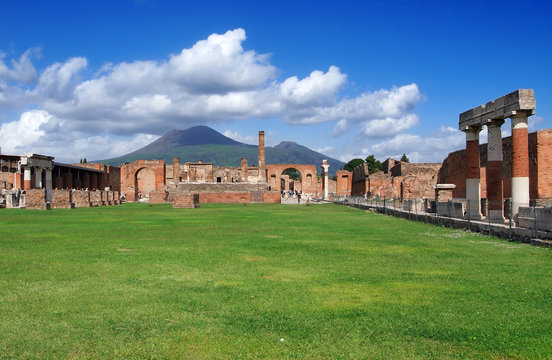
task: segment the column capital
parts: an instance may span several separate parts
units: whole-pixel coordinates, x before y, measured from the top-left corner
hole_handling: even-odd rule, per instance
[[[487,127],[500,127],[505,123],[505,119],[503,118],[499,118],[495,119],[488,119],[486,122]]]
[[[517,110],[511,112],[508,117],[512,119],[519,118],[526,118],[535,114],[535,110]]]
[[[461,131],[467,133],[473,133],[477,134],[482,131],[482,126],[480,125],[470,125],[472,126],[467,126],[462,129]]]

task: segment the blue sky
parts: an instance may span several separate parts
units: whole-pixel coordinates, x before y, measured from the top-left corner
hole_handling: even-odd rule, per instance
[[[268,146],[290,139],[344,161],[373,154],[381,160],[406,153],[412,161],[441,162],[449,152],[463,148],[466,138],[457,129],[459,113],[520,88],[534,88],[537,102],[536,115],[530,118],[530,130],[552,127],[552,33],[549,21],[552,5],[545,1],[381,2],[349,1],[226,1],[216,2],[143,0],[139,1],[57,1],[4,1],[0,21],[0,145],[3,153],[37,152],[55,156],[58,161],[106,158],[121,155],[143,146],[169,131],[204,124],[243,142],[256,143],[257,130],[265,130]],[[509,134],[509,121],[503,127],[503,134]]]

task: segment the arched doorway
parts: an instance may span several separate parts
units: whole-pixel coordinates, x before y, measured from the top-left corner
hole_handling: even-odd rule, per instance
[[[280,176],[280,187],[282,190],[294,192],[294,191],[298,191],[298,192],[302,191],[302,176],[300,171],[294,168],[290,167],[283,170]]]
[[[153,170],[149,168],[140,168],[135,174],[135,199],[138,200],[145,198],[149,198],[149,193],[155,190],[155,174]]]

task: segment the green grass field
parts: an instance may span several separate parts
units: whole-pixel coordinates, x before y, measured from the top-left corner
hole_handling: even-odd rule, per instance
[[[198,209],[174,209],[169,205],[126,204],[119,207],[44,211],[0,210],[0,358],[81,358],[298,359],[540,359],[552,358],[552,255],[550,250],[418,223],[340,206],[225,205],[205,204]]]

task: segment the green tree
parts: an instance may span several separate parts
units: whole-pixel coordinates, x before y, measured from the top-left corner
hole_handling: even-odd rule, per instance
[[[409,160],[405,153],[404,152],[400,160],[400,161],[409,163]]]
[[[83,160],[83,163],[87,163],[87,159],[85,157]]]
[[[370,173],[374,173],[381,170],[382,168],[382,163],[378,160],[377,160],[373,154],[370,154],[366,159],[366,163],[368,164],[368,168]]]
[[[344,167],[344,170],[353,171],[354,168],[359,165],[365,162],[363,159],[360,159],[356,158],[358,159],[353,159],[348,162]]]

